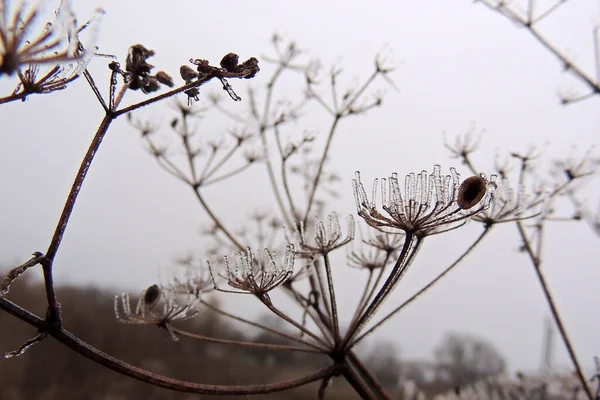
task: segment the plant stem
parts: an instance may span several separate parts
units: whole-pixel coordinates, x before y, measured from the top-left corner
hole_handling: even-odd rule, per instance
[[[194,193],[206,212],[213,221],[218,228],[225,234],[232,244],[236,247],[241,251],[243,251],[246,249],[237,240],[223,225],[220,220],[212,211],[208,206],[204,199],[201,195],[198,188],[193,188]]]
[[[290,380],[267,384],[239,386],[201,384],[178,380],[159,375],[126,363],[101,351],[88,344],[61,327],[55,328],[35,315],[4,298],[0,298],[0,308],[14,316],[36,327],[42,331],[46,332],[67,347],[85,357],[103,366],[116,372],[155,386],[182,392],[201,394],[222,395],[253,395],[273,393],[287,390],[307,384],[331,376],[337,375],[344,367],[334,365],[321,369],[303,377]]]
[[[469,254],[483,239],[490,230],[490,227],[486,227],[473,244],[462,254],[449,266],[426,285],[404,302],[393,310],[378,322],[354,340],[352,342],[351,346],[355,345],[383,324],[398,312],[413,301],[422,294],[433,286],[445,276]]]
[[[517,222],[517,226],[525,247],[525,249],[530,258],[539,281],[550,309],[554,320],[559,330],[561,337],[570,357],[583,389],[585,392],[589,400],[593,400],[594,399],[590,388],[584,375],[583,370],[568,335],[566,328],[563,322],[553,297],[541,268],[541,261],[540,256],[535,254],[530,242],[527,237],[521,222]]]
[[[416,238],[412,233],[407,233],[404,244],[397,261],[390,274],[379,291],[375,296],[367,308],[349,329],[341,346],[346,347],[360,331],[362,328],[374,314],[395,286],[398,281],[403,275],[412,261],[422,242],[422,238]]]
[[[59,248],[77,199],[92,162],[111,123],[116,117],[111,112],[107,112],[100,124],[81,163],[65,203],[60,217],[47,251],[41,262],[44,278],[44,282],[48,307],[47,319],[55,324],[60,325],[60,312],[54,288],[52,269],[53,261]]]
[[[311,189],[308,199],[307,207],[304,215],[303,222],[306,226],[313,204],[316,193],[320,180],[325,162],[327,158],[328,153],[331,146],[332,140],[337,126],[342,117],[338,112],[335,117],[331,127],[330,128],[325,147],[322,154],[317,171]]]
[[[360,397],[364,400],[377,399],[374,395],[360,378],[350,365],[345,364],[345,368],[342,370],[342,374],[350,385],[351,385]]]
[[[220,309],[216,307],[205,301],[201,301],[202,304],[213,311],[219,314],[227,317],[242,323],[244,323],[255,327],[278,336],[280,336],[295,342],[311,347],[316,350],[321,352],[325,352],[328,350],[326,348],[322,348],[314,344],[297,337],[278,330],[237,316]]]
[[[338,309],[336,300],[332,274],[331,270],[330,261],[328,256],[329,255],[325,254],[323,255],[326,273],[329,292],[329,296],[331,301],[334,341],[337,345],[340,340],[339,332]]]
[[[278,350],[302,352],[324,354],[323,350],[311,348],[283,345],[253,342],[233,340],[216,338],[198,334],[173,327],[169,328],[175,334],[190,338],[207,342],[229,345],[233,345],[245,347],[258,348],[272,350]]]
[[[293,326],[319,343],[326,348],[328,347],[327,343],[323,340],[288,316],[273,305],[270,300],[267,300],[263,297],[259,297],[259,300],[270,310],[276,315]]]
[[[350,363],[357,368],[358,372],[363,379],[377,395],[377,399],[386,400],[390,400],[392,399],[390,395],[364,365],[354,352],[348,351],[347,357]]]
[[[104,137],[111,123],[116,118],[112,113],[107,113],[101,122],[93,139],[82,161],[69,193],[49,247],[45,255],[49,260],[53,260],[57,252],[60,245],[70,217],[79,193],[93,160]]]

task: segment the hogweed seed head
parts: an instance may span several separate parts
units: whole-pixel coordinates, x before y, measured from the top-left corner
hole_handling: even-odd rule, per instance
[[[181,294],[190,295],[199,298],[205,293],[214,290],[214,284],[210,275],[206,269],[206,264],[197,262],[190,256],[178,261],[178,267],[172,273],[168,284],[176,294]]]
[[[73,68],[65,67],[56,65],[45,73],[45,75],[40,76],[39,71],[39,65],[35,64],[31,64],[27,70],[23,71],[19,70],[17,73],[19,77],[20,82],[13,93],[18,93],[21,89],[24,94],[22,101],[26,100],[28,94],[44,94],[65,89],[67,85],[78,77]]]
[[[299,238],[301,248],[305,251],[318,254],[326,254],[336,249],[345,245],[353,240],[355,236],[355,223],[353,215],[349,215],[348,220],[348,233],[346,238],[342,239],[342,232],[339,220],[337,214],[334,212],[327,217],[327,228],[323,221],[315,218],[315,244],[309,244],[307,238],[303,222],[300,225],[300,231],[297,233]]]
[[[148,63],[147,59],[155,55],[154,51],[147,48],[140,44],[137,44],[130,47],[128,53],[126,61],[126,70],[128,73],[129,89],[133,90],[137,90],[141,89],[143,93],[147,94],[157,91],[160,87],[161,83],[172,88],[173,80],[166,72],[160,71],[155,75],[151,75],[150,73],[154,66]]]
[[[124,293],[120,296],[115,296],[114,310],[117,320],[122,323],[133,324],[140,324],[157,325],[165,328],[170,332],[173,339],[178,340],[176,336],[169,330],[169,323],[178,320],[186,320],[195,317],[198,313],[198,308],[200,303],[198,298],[187,297],[187,302],[184,304],[178,304],[176,295],[173,290],[156,285],[152,285],[141,293],[134,311],[132,311],[131,306],[130,297],[128,293]],[[154,308],[162,299],[164,304],[162,312],[158,312]]]
[[[217,286],[211,264],[207,261],[210,273],[214,283],[215,289],[224,292],[243,293],[254,294],[260,297],[266,296],[269,291],[283,284],[292,276],[293,272],[295,256],[295,252],[293,244],[287,244],[283,262],[278,266],[275,260],[276,253],[265,248],[266,258],[257,258],[248,246],[246,252],[239,252],[234,256],[232,262],[228,256],[224,257],[226,269],[226,274],[222,277],[227,280],[228,284],[238,291],[222,289]]]
[[[471,177],[460,184],[458,172],[454,168],[450,168],[450,175],[441,176],[441,166],[435,165],[432,173],[428,175],[427,171],[422,171],[418,174],[412,173],[406,176],[403,194],[401,190],[398,176],[395,172],[387,179],[381,179],[382,212],[377,208],[376,199],[379,186],[379,179],[375,180],[370,201],[367,195],[358,172],[353,182],[354,195],[358,213],[369,225],[384,231],[388,228],[398,229],[416,236],[422,237],[447,231],[455,228],[465,223],[469,217],[477,214],[489,206],[495,186],[496,175],[492,175],[489,181],[482,176]]]
[[[364,249],[360,249],[355,251],[350,252],[347,257],[348,266],[360,269],[365,269],[369,271],[373,271],[377,269],[384,268],[386,265],[386,260],[390,258],[386,256],[385,252],[378,249],[371,249],[368,251]]]
[[[388,233],[380,232],[363,241],[363,243],[391,254],[398,252],[402,247],[404,243],[405,236],[401,233]]]

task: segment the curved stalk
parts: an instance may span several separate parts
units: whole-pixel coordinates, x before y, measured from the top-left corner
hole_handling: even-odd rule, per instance
[[[178,335],[207,342],[228,345],[232,345],[244,347],[258,348],[270,350],[277,350],[301,352],[324,354],[324,351],[317,349],[293,346],[262,343],[243,341],[224,339],[217,338],[198,334],[173,327],[170,327],[170,331]]]
[[[55,329],[40,318],[4,298],[0,298],[0,308],[7,312],[47,333],[72,350],[89,359],[103,366],[116,372],[155,386],[182,392],[201,394],[222,395],[252,395],[265,394],[288,390],[297,387],[331,376],[337,375],[341,370],[341,366],[333,365],[319,370],[313,373],[300,378],[267,384],[237,386],[202,384],[178,380],[159,375],[124,362],[101,351],[83,341],[62,327]]]
[[[327,347],[327,343],[324,340],[317,336],[312,332],[307,329],[282,312],[272,304],[270,300],[266,299],[263,297],[259,297],[259,300],[270,310],[276,315],[290,324],[308,336],[315,340],[323,346]]]
[[[307,207],[304,216],[303,221],[304,225],[306,225],[313,205],[316,193],[320,180],[326,159],[329,152],[335,131],[338,124],[341,119],[341,114],[337,113],[335,117],[331,127],[330,128],[324,150],[318,165],[317,172],[313,181],[308,199]]]
[[[372,317],[406,271],[421,245],[423,238],[417,237],[415,238],[413,234],[407,233],[403,247],[396,263],[382,287],[372,301],[353,326],[349,330],[342,344],[343,347],[346,347],[360,331],[368,321]]]
[[[206,302],[201,300],[201,303],[213,311],[219,314],[240,322],[263,330],[270,333],[310,347],[322,352],[328,351],[327,349],[306,341],[302,339],[278,330],[237,316],[220,309]]]
[[[212,211],[208,206],[203,197],[200,195],[199,188],[193,188],[193,191],[206,212],[213,221],[218,228],[224,233],[234,246],[238,248],[241,251],[245,251],[245,247],[240,244],[237,240],[223,225],[216,215]]]
[[[471,246],[464,252],[449,266],[426,285],[397,307],[366,331],[352,341],[351,346],[355,345],[395,315],[395,314],[418,298],[422,294],[433,286],[445,276],[469,254],[483,239],[490,230],[491,226],[487,226],[484,230]]]
[[[323,255],[325,267],[329,292],[329,296],[331,301],[331,306],[332,312],[334,340],[336,344],[340,341],[339,331],[338,310],[335,294],[333,280],[329,258],[327,253]]]

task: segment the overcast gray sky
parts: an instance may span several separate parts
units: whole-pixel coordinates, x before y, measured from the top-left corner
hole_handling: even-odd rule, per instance
[[[331,166],[343,179],[337,188],[343,196],[330,207],[341,215],[355,212],[350,182],[356,169],[361,171],[365,183],[396,170],[401,176],[440,164],[446,169],[454,164],[465,177],[469,171],[450,158],[443,146],[443,131],[451,138],[472,128],[485,131],[477,161],[482,168],[492,168],[495,155],[527,150],[530,145],[544,145],[545,159],[582,153],[598,142],[600,96],[566,107],[560,106],[557,92],[585,91],[528,33],[483,6],[469,1],[274,1],[228,2],[174,1],[167,7],[163,1],[115,1],[73,0],[76,12],[82,22],[100,5],[105,11],[98,37],[99,51],[116,55],[123,64],[128,46],[139,42],[158,53],[149,62],[177,77],[179,68],[190,58],[205,58],[216,64],[226,52],[235,51],[243,59],[271,54],[270,38],[274,32],[295,42],[326,67],[335,62],[344,68],[343,84],[350,85],[370,74],[375,55],[383,51],[397,68],[392,76],[400,92],[380,84],[385,93],[383,106],[357,118],[343,121],[331,151]],[[144,149],[138,134],[121,118],[110,129],[82,191],[56,261],[57,284],[77,282],[139,290],[158,280],[158,271],[167,268],[179,254],[202,251],[202,239],[198,233],[207,221],[189,189],[165,174]],[[524,254],[518,253],[517,231],[511,225],[499,229],[442,283],[378,332],[377,337],[397,342],[404,358],[428,358],[446,331],[470,333],[491,340],[507,358],[511,368],[535,369],[539,365],[543,322],[548,312],[539,286]],[[1,130],[0,145],[0,264],[9,266],[22,262],[34,251],[46,249],[74,174],[104,112],[82,78],[63,91],[0,107]],[[579,355],[587,366],[600,351],[597,340],[600,325],[596,282],[600,279],[598,240],[583,223],[551,226],[547,234],[546,273]],[[599,1],[582,0],[571,2],[539,26],[551,40],[593,75],[594,71],[592,28],[600,22]],[[427,240],[412,268],[388,304],[388,308],[407,297],[448,265],[478,234],[480,227],[472,224],[463,229]],[[244,180],[207,190],[206,198],[230,224],[250,213],[255,205],[273,206],[259,165]],[[340,298],[349,303],[358,296],[356,288],[364,276],[341,265],[336,273]],[[262,91],[273,68],[261,61],[261,72],[254,80],[231,82],[245,101],[249,85]],[[308,129],[325,134],[329,120],[322,111],[301,125],[290,125],[289,135]],[[137,115],[167,126],[171,112],[165,103]],[[97,58],[90,67],[100,87],[106,92],[108,73],[105,59]],[[212,115],[200,121],[203,131],[216,135],[227,128],[227,122]],[[247,102],[231,103],[216,81],[202,89],[219,93],[233,110],[246,111]],[[555,364],[569,365],[564,349],[556,342]],[[587,186],[586,195],[595,207],[600,193],[597,186]],[[245,314],[247,305],[236,302],[233,307]],[[12,89],[0,79],[2,94]],[[537,2],[542,10],[549,2]]]

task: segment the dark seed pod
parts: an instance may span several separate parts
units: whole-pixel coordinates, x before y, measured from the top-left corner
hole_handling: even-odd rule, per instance
[[[236,67],[235,72],[237,73],[244,74],[243,78],[248,79],[253,78],[260,70],[258,64],[258,60],[254,57],[252,57]]]
[[[144,292],[143,302],[144,300],[144,306],[148,309],[152,308],[153,306],[157,304],[161,297],[162,292],[161,291],[160,287],[155,284],[151,286]]]
[[[220,66],[224,69],[229,72],[234,72],[235,69],[238,64],[239,58],[238,54],[233,53],[229,53],[224,56],[220,62]]]
[[[158,81],[163,84],[169,87],[173,87],[174,85],[173,79],[167,73],[163,71],[159,71],[155,76]]]
[[[191,82],[192,80],[198,76],[198,73],[195,71],[190,67],[186,65],[182,65],[180,68],[180,74],[183,80],[187,83]]]
[[[151,93],[156,91],[160,88],[160,84],[158,80],[153,76],[147,76],[147,79],[144,80],[142,84],[142,91],[145,93]]]
[[[487,191],[487,180],[481,176],[471,176],[463,181],[459,188],[458,193],[457,203],[460,208],[464,210],[470,209],[482,200]]]

